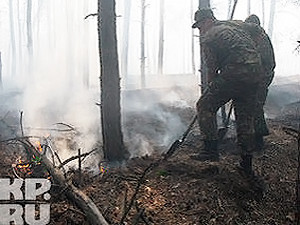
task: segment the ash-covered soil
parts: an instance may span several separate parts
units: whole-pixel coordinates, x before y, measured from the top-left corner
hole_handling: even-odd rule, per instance
[[[254,166],[257,177],[251,180],[242,174],[237,167],[239,157],[234,138],[226,138],[220,146],[221,154],[221,160],[217,162],[200,162],[192,160],[189,156],[199,151],[202,145],[197,126],[195,126],[186,141],[170,159],[163,161],[147,175],[139,190],[124,224],[190,225],[221,224],[243,225],[250,224],[296,224],[295,220],[296,182],[298,161],[297,140],[283,131],[283,120],[269,120],[269,124],[271,133],[266,139],[265,153],[255,157]],[[159,154],[146,157],[130,159],[126,165],[110,168],[105,173],[96,175],[86,171],[80,188],[94,201],[110,224],[118,224],[135,191],[141,175],[148,165],[159,159]],[[69,200],[65,197],[63,188],[58,186],[54,183],[51,190],[51,224],[59,225],[72,224],[87,224],[85,213],[78,208]],[[1,143],[0,160],[0,177],[15,177],[11,170],[17,156],[26,157],[20,147],[11,146]],[[72,176],[76,182],[76,170]]]
[[[138,213],[137,209],[144,209],[144,215],[149,224],[252,224],[293,224],[295,220],[294,216],[295,210],[295,188],[297,173],[297,149],[296,140],[282,131],[281,124],[270,120],[271,134],[266,140],[265,153],[253,161],[257,177],[253,179],[246,178],[238,169],[237,165],[239,158],[232,139],[224,140],[221,147],[221,162],[208,163],[191,160],[189,156],[201,149],[201,142],[197,135],[191,134],[186,144],[181,147],[176,155],[156,168],[146,177],[146,181],[141,188],[131,213],[128,217],[127,224],[133,224],[134,216]],[[134,191],[136,184],[136,180],[145,168],[154,161],[155,157],[139,159],[132,159],[125,168],[112,169],[106,174],[91,181],[95,186],[85,186],[85,191],[96,200],[101,209],[105,209],[104,213],[111,223],[117,224],[123,213],[126,200],[130,198]],[[145,224],[144,221],[138,224]]]
[[[257,154],[254,159],[254,166],[256,177],[249,179],[238,169],[239,153],[235,143],[235,132],[231,129],[228,136],[224,139],[220,146],[221,158],[220,162],[200,162],[190,159],[191,155],[197,153],[203,146],[197,125],[195,125],[185,141],[170,159],[163,161],[146,175],[142,183],[140,178],[147,167],[151,164],[161,159],[161,153],[168,150],[168,146],[164,147],[166,140],[161,138],[170,132],[173,136],[168,136],[168,143],[180,136],[184,130],[177,130],[183,123],[186,127],[194,113],[194,108],[183,104],[184,102],[173,101],[179,96],[168,95],[162,102],[159,96],[154,98],[151,92],[139,100],[135,92],[129,93],[128,104],[133,107],[125,112],[124,125],[127,131],[124,136],[129,140],[135,139],[139,133],[139,141],[130,147],[136,146],[136,154],[140,153],[139,147],[143,146],[143,153],[151,153],[150,156],[132,158],[128,162],[119,166],[100,168],[92,168],[93,172],[91,170],[83,172],[81,186],[78,185],[78,171],[70,168],[68,175],[75,185],[92,199],[110,224],[119,224],[124,213],[130,204],[133,195],[137,193],[129,212],[125,219],[124,224],[132,225],[136,224],[169,225],[254,225],[258,224],[273,225],[289,225],[296,224],[296,185],[298,161],[298,146],[296,138],[283,130],[286,126],[298,129],[299,119],[299,101],[284,106],[275,104],[277,96],[271,96],[266,106],[267,115],[278,115],[269,121],[270,135],[265,138],[265,146],[264,153]],[[0,110],[0,178],[6,177],[17,178],[12,168],[19,158],[26,162],[26,155],[22,145],[14,144],[1,141],[11,137],[20,136],[19,112]],[[85,212],[80,209],[69,199],[65,195],[64,187],[59,186],[52,180],[53,184],[51,190],[51,225],[81,224],[88,224]],[[33,173],[25,177],[49,177],[42,164],[33,167]],[[153,100],[149,107],[143,110],[144,103],[148,98]],[[139,183],[142,184],[136,193],[136,188]],[[22,170],[18,175],[24,177]],[[87,158],[95,158],[96,154]],[[139,108],[139,114],[135,109]]]

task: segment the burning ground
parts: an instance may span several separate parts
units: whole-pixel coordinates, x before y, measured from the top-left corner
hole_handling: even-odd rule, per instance
[[[198,151],[201,145],[197,127],[194,128],[186,141],[178,150],[177,154],[162,163],[147,175],[139,190],[131,210],[126,218],[127,224],[132,224],[138,214],[142,209],[143,215],[138,224],[247,224],[293,224],[295,210],[295,187],[297,167],[297,149],[296,140],[282,130],[282,121],[269,121],[271,129],[271,135],[267,138],[264,156],[256,157],[254,164],[256,172],[262,180],[249,180],[240,173],[236,167],[239,158],[232,139],[224,139],[221,148],[221,161],[214,163],[203,163],[191,160],[188,156]],[[112,224],[117,224],[124,212],[124,208],[128,205],[135,190],[140,177],[148,165],[157,160],[159,156],[133,158],[124,166],[116,168],[107,168],[102,174],[94,175],[89,171],[85,171],[80,189],[84,191],[94,201],[106,218]],[[51,193],[51,224],[86,224],[85,212],[83,212],[65,197],[63,189],[54,183]],[[26,160],[26,156],[23,152],[22,147],[9,146],[1,143],[1,165],[0,169],[1,177],[16,177],[12,172],[12,165],[16,163],[15,159],[16,155]],[[78,179],[77,170],[70,170],[69,174],[76,185]],[[38,176],[48,176],[37,169]]]
[[[142,136],[141,140],[145,140],[152,148],[149,157],[145,151],[142,157],[134,157],[124,165],[116,167],[97,167],[98,173],[88,168],[82,171],[81,182],[79,180],[77,162],[68,170],[68,175],[75,185],[92,199],[110,224],[118,224],[130,204],[131,200],[133,204],[125,220],[126,224],[191,224],[279,224],[295,224],[296,200],[295,188],[297,175],[298,158],[297,139],[283,130],[287,126],[296,128],[299,120],[295,111],[299,106],[297,102],[284,106],[281,114],[268,121],[271,133],[266,139],[265,153],[255,157],[254,164],[257,179],[248,179],[236,168],[239,158],[234,136],[225,138],[220,147],[221,153],[221,162],[208,163],[191,160],[189,156],[195,153],[201,148],[202,144],[198,127],[195,125],[186,140],[172,157],[165,161],[161,161],[159,165],[146,174],[145,178],[142,183],[140,178],[147,167],[161,158],[160,154],[168,149],[163,140],[159,138],[156,147],[150,142],[156,133],[145,132],[145,128],[155,127],[158,136],[163,137],[167,129],[163,129],[170,119],[163,123],[160,117],[156,115],[156,120],[151,119],[155,116],[147,110],[140,114],[128,114],[128,119],[124,121],[125,125],[131,128],[128,136],[132,135],[134,131],[139,131]],[[51,224],[87,224],[86,213],[80,209],[71,201],[65,195],[64,189],[52,180],[53,184],[51,191]],[[0,170],[1,177],[15,177],[13,166],[21,163],[16,160],[30,161],[33,172],[27,176],[47,177],[49,176],[40,165],[33,165],[31,156],[27,156],[22,145],[11,143],[2,142],[0,154],[1,159]],[[176,115],[184,125],[188,124],[193,115],[193,108],[187,107],[176,107],[171,105],[152,103],[165,115]],[[1,117],[1,136],[12,134],[10,122],[16,123],[19,119],[19,113],[10,113]],[[18,176],[24,176],[25,172],[17,170]],[[136,190],[137,184],[141,184],[138,193]],[[92,158],[96,155],[90,155],[86,159]],[[40,147],[33,141],[35,148]],[[136,197],[132,200],[132,196],[136,193]],[[272,108],[271,103],[267,107]],[[179,105],[178,101],[175,105]]]

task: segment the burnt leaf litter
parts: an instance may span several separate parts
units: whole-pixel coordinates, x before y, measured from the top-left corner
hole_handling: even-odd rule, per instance
[[[220,145],[221,157],[220,162],[201,162],[190,159],[190,156],[202,148],[202,143],[197,125],[195,125],[185,141],[171,158],[160,162],[158,166],[145,175],[144,179],[140,181],[140,176],[149,165],[161,157],[158,151],[149,156],[130,159],[127,163],[121,166],[102,169],[102,174],[95,174],[89,171],[82,171],[83,175],[81,179],[80,189],[92,199],[106,219],[111,224],[118,224],[130,204],[130,209],[123,224],[199,225],[228,224],[236,225],[257,224],[279,225],[286,224],[296,224],[296,180],[297,176],[298,156],[297,139],[283,130],[284,127],[292,127],[296,129],[300,119],[294,115],[288,114],[268,121],[270,131],[270,135],[266,137],[264,151],[256,154],[254,161],[255,177],[250,178],[244,175],[238,168],[239,156],[234,135],[225,138]],[[87,224],[86,215],[64,195],[64,190],[53,183],[51,190],[51,224],[55,225],[76,224]],[[0,147],[0,171],[1,177],[8,177],[15,178],[12,167],[16,162],[16,156],[27,158],[21,146],[11,145],[1,142]],[[37,177],[41,176],[45,177],[49,176],[44,169],[37,166],[30,176]],[[69,173],[73,181],[77,185],[78,171],[70,169]],[[136,187],[139,182],[142,182],[137,192]],[[132,199],[133,194],[137,196]]]

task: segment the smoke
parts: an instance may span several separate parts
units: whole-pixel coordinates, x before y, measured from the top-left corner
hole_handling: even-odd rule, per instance
[[[124,135],[126,143],[133,157],[143,155],[149,155],[153,153],[162,153],[177,139],[183,134],[194,113],[194,100],[187,97],[192,94],[193,90],[179,86],[171,88],[149,89],[125,91],[123,99],[123,110],[124,108],[123,125]],[[194,92],[194,99],[196,96]]]
[[[97,20],[91,17],[87,20],[83,20],[87,14],[96,12],[97,6],[96,1],[77,0],[75,4],[70,1],[52,0],[54,1],[33,1],[33,48],[32,61],[30,61],[27,46],[25,23],[22,19],[19,24],[15,21],[15,29],[20,28],[17,38],[17,62],[12,62],[10,55],[10,41],[6,31],[10,30],[7,11],[3,10],[1,14],[2,41],[0,46],[3,53],[3,84],[5,91],[1,93],[0,106],[0,119],[4,118],[5,123],[0,120],[1,139],[15,135],[20,135],[20,126],[19,121],[20,111],[23,111],[23,123],[25,135],[43,136],[50,137],[54,146],[63,159],[75,154],[79,148],[84,152],[90,151],[101,142],[99,106],[94,103],[99,102],[99,65],[97,37]],[[191,42],[188,32],[182,32],[178,36],[178,30],[190,31],[190,16],[178,17],[183,12],[179,5],[169,1],[173,8],[169,12],[172,19],[166,20],[166,29],[165,73],[177,73],[177,75],[147,75],[146,79],[147,89],[139,90],[140,76],[133,76],[139,72],[139,53],[138,48],[131,48],[128,78],[122,80],[122,116],[124,139],[132,157],[143,155],[163,152],[183,133],[195,112],[194,106],[198,97],[197,76],[184,74],[191,69],[184,69],[190,61],[190,54],[183,54],[190,51],[186,43]],[[149,19],[148,24],[148,39],[147,71],[154,73],[155,69],[155,57],[148,57],[157,53],[154,46],[156,25]],[[276,90],[271,89],[270,94],[275,103],[280,102],[279,107],[292,97],[295,93],[281,94]],[[136,46],[139,31],[135,27],[141,27],[139,23],[132,22],[131,33],[132,38],[130,46]],[[58,122],[73,126],[74,130],[67,132],[57,131],[67,128]],[[12,65],[18,69],[15,77],[10,76]],[[21,18],[25,18],[24,4],[19,10]],[[148,14],[153,11],[157,12],[154,2]],[[89,88],[83,85],[86,78],[90,84]],[[117,23],[119,24],[123,17],[117,17]],[[186,12],[191,11],[185,3]],[[186,17],[183,23],[176,23]],[[180,45],[185,49],[178,49]],[[9,116],[5,117],[8,112]]]
[[[77,154],[78,148],[83,152],[87,152],[93,149],[100,138],[99,125],[100,127],[99,108],[95,103],[97,99],[94,93],[86,89],[80,85],[68,86],[68,82],[61,79],[56,79],[45,76],[28,85],[20,91],[14,92],[4,92],[0,101],[1,109],[1,113],[0,118],[7,114],[6,122],[0,126],[2,134],[5,125],[13,129],[13,131],[1,136],[1,139],[6,139],[21,135],[19,120],[21,110],[23,113],[23,118],[22,123],[25,136],[37,136],[42,138],[47,137],[51,142],[53,148],[57,150],[62,160],[68,159],[71,155]],[[9,120],[7,118],[14,118]]]
[[[39,2],[33,2],[33,53],[31,62],[26,46],[25,30],[21,29],[20,44],[17,48],[22,48],[22,55],[17,55],[18,62],[11,62],[8,56],[4,54],[4,64],[16,63],[18,74],[14,77],[9,77],[9,66],[5,67],[4,85],[6,98],[1,98],[0,102],[3,114],[9,111],[14,119],[11,125],[16,129],[14,135],[20,135],[20,126],[19,121],[20,111],[23,111],[23,125],[25,135],[47,137],[51,142],[53,149],[57,150],[62,160],[76,154],[78,149],[87,152],[91,150],[101,142],[99,106],[94,103],[99,102],[99,74],[96,20],[92,18],[84,21],[83,17],[96,10],[96,3],[86,5],[86,1],[79,1],[73,6],[70,1],[45,1],[40,6]],[[196,88],[189,89],[169,88],[175,83],[181,83],[182,75],[169,76],[147,76],[147,87],[152,89],[126,91],[125,86],[122,96],[122,114],[124,138],[132,157],[163,151],[169,145],[182,134],[193,113],[194,100],[190,100],[191,95],[197,98],[197,94],[191,94]],[[186,76],[185,85],[197,83],[195,76]],[[89,89],[83,85],[87,75],[90,85]],[[67,132],[61,132],[70,125],[74,130]],[[140,82],[136,79],[132,79],[135,84]],[[42,17],[37,19],[37,14]],[[21,17],[25,16],[24,11]]]

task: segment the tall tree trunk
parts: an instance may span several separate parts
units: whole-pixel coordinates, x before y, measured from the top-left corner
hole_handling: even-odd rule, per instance
[[[262,27],[266,26],[265,25],[265,5],[264,1],[266,0],[261,0],[262,14]]]
[[[247,3],[247,15],[249,16],[251,13],[251,0],[248,0]]]
[[[229,19],[232,20],[234,15],[235,10],[238,2],[238,0],[234,0],[234,4],[232,9],[231,14]]]
[[[210,4],[210,0],[199,0],[199,9],[210,9],[211,8]]]
[[[121,128],[120,95],[120,82],[117,47],[116,26],[115,4],[115,0],[98,0],[98,23],[99,51],[101,70],[100,82],[101,94],[101,118],[103,142],[104,158],[109,161],[123,161],[126,157],[126,150],[124,146]]]
[[[141,71],[141,88],[145,88],[146,84],[145,75],[145,8],[146,10],[145,0],[140,0],[142,1],[141,14],[141,63],[140,67]]]
[[[2,75],[2,62],[1,51],[0,53],[0,92],[3,88]]]
[[[130,23],[131,5],[131,0],[124,0],[125,2],[124,6],[125,6],[124,14],[123,29],[122,51],[122,53],[121,70],[122,78],[123,78],[125,82],[124,81],[125,86],[128,78],[128,58],[129,40],[129,31]]]
[[[232,2],[232,0],[228,0],[228,5],[227,18],[229,19],[231,14]]]
[[[10,20],[9,18],[10,26],[10,30],[11,46],[12,50],[11,67],[11,75],[13,78],[16,74],[16,45],[15,34],[14,19],[13,4],[12,6],[13,1],[11,0],[9,2],[9,14]]]
[[[27,41],[28,59],[28,71],[30,75],[30,76],[34,76],[32,74],[33,62],[33,48],[32,31],[32,0],[28,0],[27,3]]]
[[[160,9],[159,32],[159,38],[158,61],[158,74],[161,75],[163,74],[163,64],[164,46],[164,6],[165,2],[164,0],[160,0]]]
[[[20,1],[17,1],[17,16],[18,24],[17,22],[18,26],[18,63],[17,70],[18,68],[18,73],[19,75],[22,71],[23,59],[23,55],[22,38],[22,34],[21,27],[22,27],[20,15]]]
[[[276,0],[271,0],[270,11],[269,23],[268,30],[268,34],[270,38],[271,40],[272,38],[274,23],[274,19],[276,4]]]
[[[84,49],[85,53],[84,52],[85,56],[83,67],[83,84],[85,88],[89,88],[89,72],[90,74],[89,67],[89,41],[90,37],[89,32],[88,26],[89,27],[88,23],[85,23],[84,26],[84,32],[83,37],[87,44],[86,45]],[[89,11],[89,0],[85,0],[83,4],[84,4],[83,10],[84,14],[83,12],[84,15],[88,15]]]
[[[192,30],[191,35],[192,35],[191,38],[192,36],[191,43],[191,55],[192,69],[192,73],[195,74],[196,74],[195,56],[195,50],[194,33],[194,29],[190,29]],[[193,25],[194,17],[193,0],[191,0],[190,3],[190,7],[191,21],[191,25],[192,23]]]
[[[202,40],[201,39],[202,38],[200,34],[200,53],[201,57],[200,56],[201,63],[200,61],[201,69],[200,68],[201,76],[201,93],[203,94],[208,82],[207,81],[207,67],[205,63],[203,55],[204,55],[203,50],[201,47]],[[210,9],[210,0],[199,0],[199,9]]]
[[[76,3],[74,6],[74,3],[70,1],[65,1],[65,11],[67,23],[67,36],[66,34],[67,42],[67,46],[66,44],[67,52],[67,58],[66,65],[67,63],[68,83],[70,87],[72,87],[74,82],[74,77],[76,77],[76,71],[74,67],[75,61],[75,57],[77,45],[73,44],[75,43],[73,36],[74,30],[75,30],[74,25],[73,15],[78,15],[77,12],[77,8]],[[68,9],[72,8],[72,10]]]

